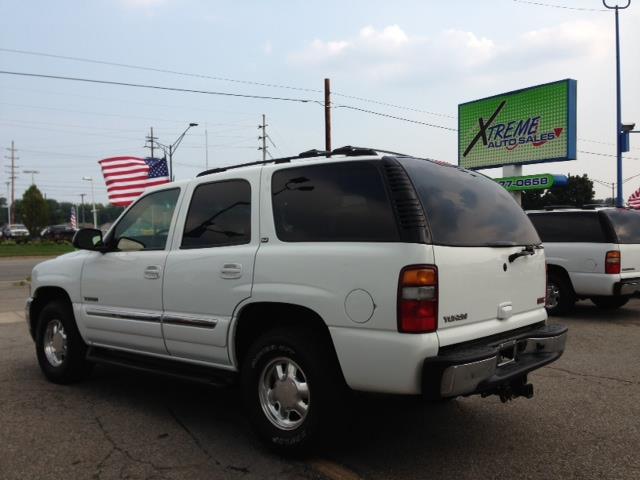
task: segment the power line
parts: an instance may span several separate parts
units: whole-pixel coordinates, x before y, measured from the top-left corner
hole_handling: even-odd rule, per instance
[[[421,113],[444,118],[449,118],[453,119],[457,117],[447,114],[424,110],[399,105],[370,99],[362,97],[350,95],[339,93],[332,91],[332,95],[341,97],[384,106],[391,107],[399,109]]]
[[[457,130],[456,128],[439,125],[415,120],[374,111],[347,105],[334,105],[333,109],[334,108],[344,108],[374,115],[393,119],[407,122],[431,127],[456,132]]]
[[[58,55],[32,51],[14,49],[0,48],[0,51],[19,54],[46,57],[89,63],[106,65],[139,70],[151,71],[197,78],[202,78],[235,83],[293,90],[317,93],[322,93],[322,91],[314,89],[253,81],[236,79],[225,77],[176,71],[176,70],[165,69],[114,62],[78,57]]]
[[[322,90],[263,82],[235,79],[226,77],[184,72],[174,70],[151,67],[80,57],[59,55],[25,50],[0,48],[1,51],[18,54],[54,58],[81,62],[106,65],[132,69],[157,72],[197,78],[203,78],[221,81],[274,88],[278,88],[301,91],[315,93],[323,93]],[[353,95],[331,92],[336,96],[389,107],[445,118],[456,118],[452,115],[414,108]]]
[[[36,78],[50,79],[81,82],[99,84],[153,89],[165,91],[172,91],[186,93],[191,93],[222,96],[246,98],[304,103],[316,103],[319,101],[309,99],[269,96],[213,91],[172,87],[124,82],[102,80],[63,76],[51,75],[23,72],[19,72],[0,70],[0,74]]]
[[[578,153],[580,153],[598,156],[610,157],[617,158],[617,155],[611,154],[607,154],[603,153],[586,151],[578,150]],[[634,160],[640,160],[640,157],[634,157],[624,156],[623,159]]]
[[[526,0],[513,0],[514,2],[519,3],[532,5],[546,7],[564,9],[568,10],[583,11],[604,12],[608,11],[605,9],[601,9],[582,7],[575,7],[563,5],[545,3]]]

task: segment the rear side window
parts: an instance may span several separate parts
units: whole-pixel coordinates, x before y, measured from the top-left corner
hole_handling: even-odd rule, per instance
[[[251,232],[251,188],[249,182],[242,180],[232,180],[198,185],[194,191],[185,225],[181,248],[202,248],[246,244],[250,242]]]
[[[398,158],[399,162],[404,166],[412,181],[424,208],[431,231],[434,244],[450,246],[507,246],[539,244],[540,240],[533,226],[524,212],[507,191],[492,180],[478,173],[449,166],[442,166],[430,161],[412,158]]]
[[[620,209],[603,210],[603,213],[609,218],[618,240],[618,243],[625,244],[640,244],[640,212],[632,210]]]
[[[543,242],[572,242],[595,243],[608,243],[608,239],[597,212],[568,212],[566,213],[552,213],[530,214],[530,217],[540,236]]]
[[[334,242],[341,241],[390,242],[399,240],[398,230],[380,171],[372,162],[359,161],[299,167],[276,171],[272,178],[272,197],[276,232],[279,239],[288,242]]]

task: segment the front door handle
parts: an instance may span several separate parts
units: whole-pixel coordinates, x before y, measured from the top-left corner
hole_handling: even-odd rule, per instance
[[[236,279],[241,278],[242,274],[242,265],[238,263],[225,263],[222,267],[220,271],[220,277],[224,279]]]
[[[152,266],[147,266],[144,271],[144,277],[147,279],[158,279],[160,276],[160,266],[154,265],[150,265]]]

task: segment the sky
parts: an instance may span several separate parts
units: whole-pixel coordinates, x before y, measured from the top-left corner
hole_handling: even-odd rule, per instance
[[[120,155],[149,156],[144,140],[152,126],[161,143],[172,144],[191,122],[195,122],[173,157],[176,179],[192,178],[207,166],[212,167],[260,160],[258,124],[265,113],[272,156],[285,156],[324,146],[323,78],[330,78],[333,94],[333,145],[369,146],[457,163],[457,133],[437,126],[456,128],[457,104],[511,90],[567,78],[578,81],[578,160],[524,167],[524,173],[584,174],[607,183],[615,180],[615,72],[614,17],[598,0],[538,0],[553,7],[512,0],[390,1],[367,0],[309,2],[301,0],[244,1],[184,0],[29,0],[0,0],[0,70],[63,76],[310,101],[283,101],[177,92],[6,75],[0,73],[0,146],[6,156],[12,140],[18,150],[17,199],[32,182],[25,170],[39,170],[34,182],[49,198],[80,203],[80,193],[89,201],[92,187],[82,176],[94,177],[96,202],[108,201],[97,160]],[[640,1],[620,14],[621,29],[623,121],[640,123]],[[631,139],[632,150],[625,155],[623,178],[639,175],[623,185],[625,198],[640,186],[640,133]],[[0,164],[0,192],[5,192],[8,160],[2,156]],[[595,184],[596,197],[610,197],[610,187]],[[423,123],[412,123],[347,108],[353,107]],[[482,171],[491,176],[501,176],[500,168]],[[114,63],[147,68],[126,68],[97,62]],[[77,61],[58,57],[83,58],[99,62]]]

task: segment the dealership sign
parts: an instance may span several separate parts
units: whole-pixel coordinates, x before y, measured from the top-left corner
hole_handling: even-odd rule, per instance
[[[576,81],[569,79],[528,88],[458,105],[458,116],[459,126],[458,149],[459,165],[465,168],[474,169],[557,161],[572,160],[576,158]]]
[[[535,190],[548,189],[554,186],[566,186],[568,181],[568,177],[563,175],[544,174],[499,178],[493,179],[508,191],[518,191]]]

